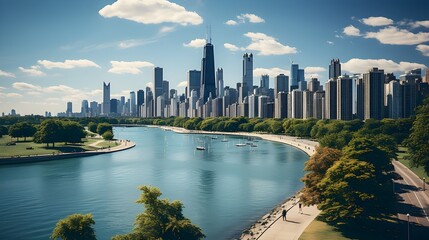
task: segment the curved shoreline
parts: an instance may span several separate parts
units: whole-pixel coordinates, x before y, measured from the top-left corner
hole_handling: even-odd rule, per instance
[[[307,227],[321,211],[317,209],[317,206],[305,207],[306,214],[300,214],[298,207],[296,206],[298,202],[299,192],[296,193],[296,194],[288,198],[283,202],[273,207],[273,209],[247,228],[243,230],[239,239],[243,240],[264,239],[298,239]],[[296,148],[306,153],[310,157],[314,154],[315,148],[319,146],[318,142],[300,138],[282,135],[241,132],[217,132],[207,131],[189,130],[177,127],[165,126],[146,125],[146,127],[154,127],[163,129],[167,131],[172,131],[183,134],[203,134],[239,136],[260,138],[264,140],[282,143]],[[282,209],[286,209],[288,213],[288,219],[292,218],[299,219],[300,222],[291,222],[295,225],[289,229],[285,228],[284,221],[278,221],[281,217]]]
[[[126,140],[118,140],[121,144],[117,146],[109,148],[99,149],[91,151],[69,153],[47,154],[31,156],[10,157],[6,158],[0,158],[0,165],[12,164],[29,163],[65,159],[91,156],[116,152],[126,150],[135,147],[136,143]]]

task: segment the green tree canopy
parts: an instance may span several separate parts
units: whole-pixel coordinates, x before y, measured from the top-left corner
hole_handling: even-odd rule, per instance
[[[93,122],[89,122],[87,126],[89,131],[95,133],[97,133],[97,124]]]
[[[114,136],[112,132],[110,131],[106,131],[102,136],[104,140],[112,141],[110,140],[112,140]]]
[[[47,145],[51,142],[53,147],[55,146],[55,142],[59,142],[63,140],[64,139],[63,134],[63,125],[61,121],[60,120],[48,119],[49,120],[44,120],[39,126],[37,131],[34,137],[34,142],[41,143],[46,143]]]
[[[51,239],[74,240],[95,240],[96,238],[95,231],[92,225],[96,224],[94,222],[92,214],[74,214],[68,216],[65,218],[58,221],[51,235]]]
[[[74,143],[78,143],[82,141],[81,139],[85,137],[86,135],[86,133],[84,129],[79,123],[72,121],[64,121],[63,124],[63,129],[64,133],[62,134],[63,138],[62,140],[65,142]]]
[[[102,134],[106,132],[106,131],[110,131],[113,132],[112,127],[109,123],[105,122],[103,123],[99,123],[97,127],[97,133],[100,135],[104,135]]]
[[[115,236],[113,239],[118,240],[127,240],[144,239],[155,240],[159,239],[168,240],[195,240],[204,238],[205,236],[200,228],[192,223],[188,218],[184,217],[182,212],[183,206],[180,201],[170,201],[166,199],[158,199],[162,194],[158,188],[146,186],[141,186],[139,190],[143,191],[141,197],[136,201],[139,203],[144,204],[145,211],[136,217],[135,226],[133,232],[128,234]]]
[[[26,139],[26,137],[30,137],[34,135],[36,132],[36,128],[32,125],[27,122],[18,122],[20,123],[13,124],[13,125],[9,127],[9,135],[18,139],[20,137],[24,137],[24,142]]]
[[[418,107],[415,121],[413,123],[410,136],[406,141],[406,144],[408,148],[408,158],[411,162],[412,166],[423,166],[427,174],[429,174],[429,96],[420,107]]]

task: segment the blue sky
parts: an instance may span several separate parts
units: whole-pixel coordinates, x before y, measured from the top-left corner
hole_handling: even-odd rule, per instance
[[[145,88],[152,80],[154,66],[164,67],[164,79],[170,81],[170,88],[176,88],[181,94],[188,69],[200,69],[202,49],[207,32],[207,25],[211,25],[212,41],[215,47],[215,66],[223,68],[225,85],[235,86],[241,79],[241,59],[244,52],[254,53],[254,82],[259,83],[260,74],[266,73],[270,75],[271,87],[273,77],[280,73],[289,74],[290,61],[294,61],[306,70],[306,77],[318,77],[322,82],[326,82],[328,66],[332,58],[339,58],[342,63],[343,73],[360,73],[375,65],[399,76],[402,72],[416,67],[425,68],[429,65],[429,2],[424,0],[371,1],[319,0],[305,1],[265,0],[110,0],[106,1],[84,0],[65,1],[51,0],[27,1],[23,0],[0,0],[0,112],[9,113],[13,107],[20,114],[42,114],[48,110],[54,114],[65,111],[67,101],[73,101],[74,111],[79,111],[83,99],[100,102],[102,98],[102,81],[111,82],[112,97],[129,96],[129,92]]]

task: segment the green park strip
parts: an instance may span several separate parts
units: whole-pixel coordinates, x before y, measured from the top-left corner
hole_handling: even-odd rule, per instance
[[[322,221],[315,219],[305,230],[300,237],[299,240],[311,240],[328,239],[345,240],[350,238],[348,238],[343,236],[343,234],[336,229],[336,228]]]
[[[397,157],[398,161],[402,163],[419,177],[422,179],[425,178],[425,180],[428,184],[429,182],[429,178],[428,174],[424,171],[424,167],[423,166],[415,167],[411,166],[411,165],[410,161],[405,158],[407,155],[406,150],[407,152],[407,148],[403,147],[398,147],[399,152],[398,150]]]
[[[3,136],[0,140],[0,158],[16,157],[20,156],[23,157],[41,155],[52,154],[81,152],[98,150],[98,149],[116,146],[116,142],[108,141],[103,140],[98,138],[86,138],[82,139],[82,143],[57,143],[54,147],[48,146],[47,148],[46,144],[40,143],[34,143],[30,137],[25,141],[16,141],[16,138],[12,138],[9,136]],[[92,145],[97,142],[95,146]],[[99,140],[101,142],[97,143]]]

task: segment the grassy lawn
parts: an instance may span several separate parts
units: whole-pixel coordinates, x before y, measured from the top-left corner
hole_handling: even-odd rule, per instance
[[[345,237],[344,237],[341,232],[338,231],[335,227],[331,226],[324,222],[316,219],[308,226],[300,237],[299,240],[309,240],[330,239],[343,240],[350,239]]]
[[[119,145],[117,142],[113,141],[105,141],[101,142],[96,145],[97,147],[101,147],[105,148],[112,147]]]
[[[96,142],[100,140],[91,138],[87,139],[83,139],[83,143],[73,144],[56,143],[54,148],[50,147],[46,147],[46,144],[39,144],[32,142],[32,138],[26,138],[28,140],[24,142],[22,138],[18,143],[14,137],[13,139],[9,136],[3,136],[0,140],[0,157],[22,156],[35,155],[58,153],[62,153],[79,152],[98,149],[102,147],[106,147],[110,144],[107,140],[100,143],[95,147],[89,145]],[[7,143],[12,142],[16,142],[16,145],[12,145],[8,146]],[[113,142],[109,145],[113,146]]]
[[[405,165],[407,167],[412,171],[418,176],[422,179],[424,176],[425,178],[427,183],[429,183],[429,177],[425,172],[423,167],[422,166],[418,167],[411,167],[411,165],[409,161],[404,159],[404,156],[406,156],[406,150],[408,150],[404,147],[398,147],[399,152],[398,153],[398,158],[397,156],[398,161]]]

